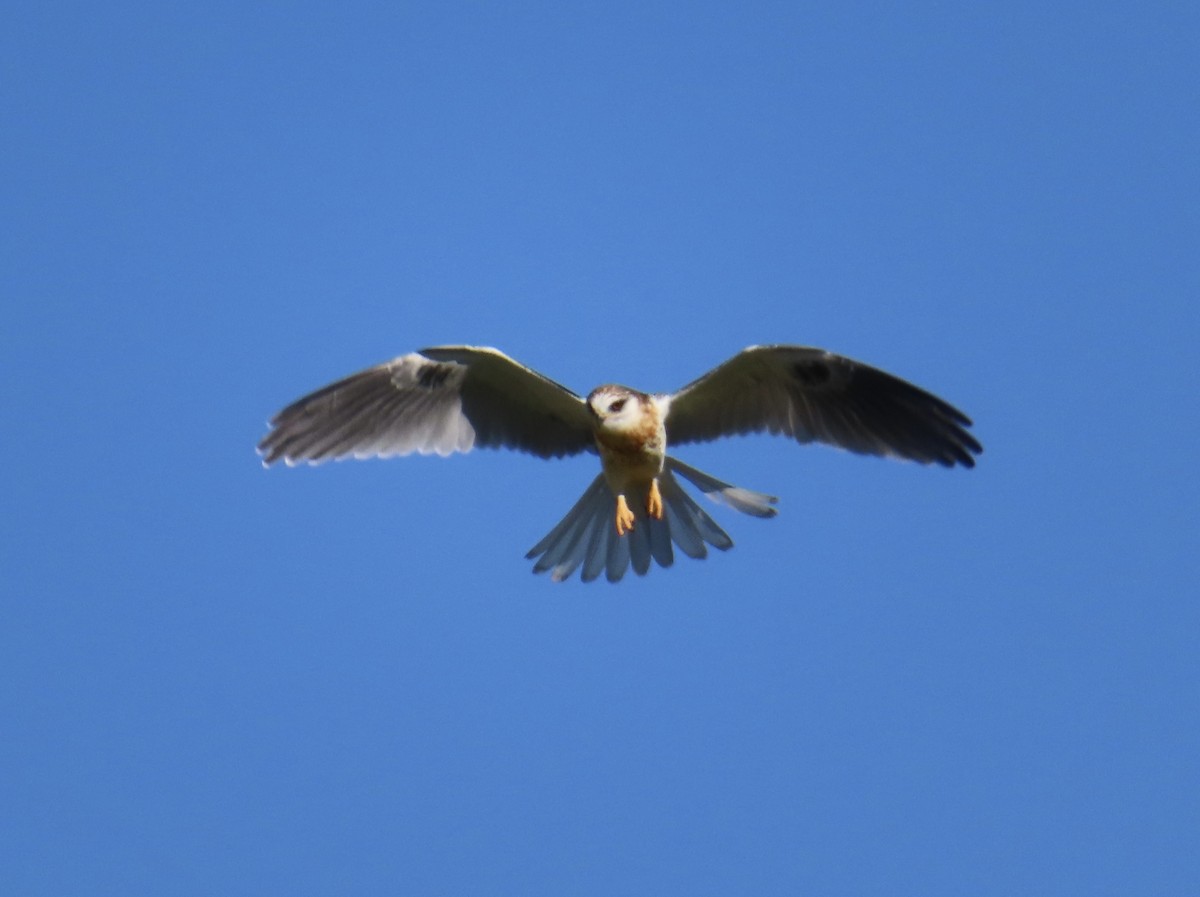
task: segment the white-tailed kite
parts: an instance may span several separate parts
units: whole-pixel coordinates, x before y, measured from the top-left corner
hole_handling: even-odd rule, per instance
[[[981,446],[966,429],[972,422],[953,406],[907,382],[875,368],[817,348],[781,345],[750,347],[671,395],[649,394],[618,385],[601,385],[584,398],[492,348],[444,345],[399,357],[322,388],[279,411],[258,448],[266,466],[282,459],[289,465],[338,459],[471,451],[473,447],[515,449],[548,459],[588,452],[599,454],[602,470],[568,514],[527,554],[537,573],[549,571],[554,580],[568,579],[580,566],[583,581],[593,581],[602,572],[615,583],[630,566],[641,576],[653,560],[665,568],[673,562],[673,544],[691,558],[705,558],[708,545],[724,551],[734,544],[727,534],[679,485],[677,473],[712,499],[755,517],[774,517],[777,498],[724,483],[666,454],[669,446],[755,432],[786,435],[801,443],[822,442],[863,454],[898,457],[926,464],[973,467]]]

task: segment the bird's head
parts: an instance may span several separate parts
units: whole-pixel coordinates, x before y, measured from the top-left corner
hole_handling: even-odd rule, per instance
[[[634,429],[642,423],[645,403],[649,402],[649,397],[635,390],[617,385],[607,385],[596,388],[587,396],[587,406],[599,425],[607,430],[620,432]]]

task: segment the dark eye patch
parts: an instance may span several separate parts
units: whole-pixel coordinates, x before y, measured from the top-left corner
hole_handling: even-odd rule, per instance
[[[626,403],[627,399],[623,398],[614,401],[610,404],[609,409],[612,413],[620,412]]]

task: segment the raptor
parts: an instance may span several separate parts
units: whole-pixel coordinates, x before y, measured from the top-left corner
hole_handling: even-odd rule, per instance
[[[895,376],[852,359],[813,347],[775,345],[749,347],[673,394],[651,394],[618,385],[600,385],[584,398],[491,347],[439,346],[404,355],[330,384],[280,410],[257,448],[265,464],[320,463],[329,459],[385,457],[415,453],[447,455],[479,448],[509,448],[549,459],[589,452],[599,455],[601,471],[570,511],[527,555],[537,571],[563,581],[579,569],[585,582],[604,573],[609,581],[619,581],[631,566],[641,576],[655,563],[671,566],[676,547],[690,558],[704,559],[710,546],[724,551],[734,544],[728,535],[679,484],[682,477],[711,499],[753,516],[774,517],[777,498],[722,482],[668,454],[669,447],[759,431],[786,436],[800,443],[821,442],[866,455],[887,456],[946,467],[973,467],[982,447],[969,431],[971,419],[947,402]]]

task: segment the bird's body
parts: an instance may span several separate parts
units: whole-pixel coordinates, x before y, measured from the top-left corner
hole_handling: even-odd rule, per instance
[[[972,466],[981,446],[966,430],[970,419],[947,403],[892,375],[820,349],[791,346],[750,347],[672,395],[650,394],[614,384],[597,387],[585,399],[493,349],[448,345],[406,355],[337,382],[303,398],[279,412],[258,448],[266,465],[409,454],[468,452],[474,447],[507,447],[550,458],[590,451],[600,456],[601,472],[563,520],[526,556],[537,559],[534,569],[561,581],[580,568],[585,582],[604,572],[611,581],[619,580],[630,566],[643,575],[653,559],[663,566],[672,564],[675,545],[690,557],[704,558],[708,545],[725,550],[733,541],[683,490],[674,474],[684,477],[712,499],[754,516],[775,516],[775,497],[730,486],[668,455],[669,446],[743,433],[764,431],[789,436],[800,442],[822,441],[863,454],[888,455],[945,466]]]
[[[648,515],[659,520],[663,514],[658,479],[663,471],[666,458],[666,444],[665,415],[656,397],[621,386],[609,385],[595,389],[587,398],[587,404],[595,419],[595,440],[605,480],[617,499],[615,525],[620,536],[634,525],[634,516],[627,506],[630,496],[640,497],[644,495]]]

